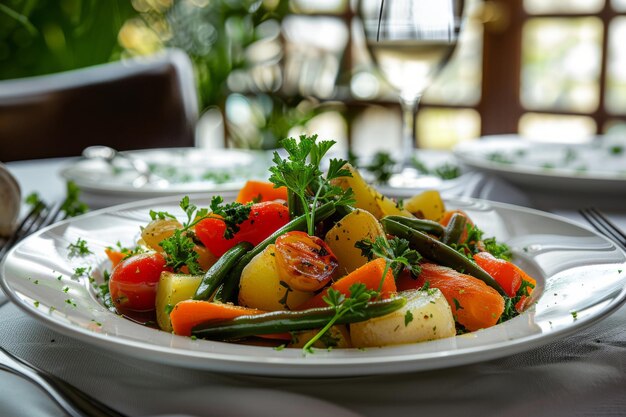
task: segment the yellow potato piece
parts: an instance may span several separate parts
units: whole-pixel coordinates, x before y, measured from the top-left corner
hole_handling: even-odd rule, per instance
[[[439,221],[443,215],[446,209],[440,194],[437,190],[427,190],[414,196],[410,199],[404,202],[404,208],[417,217],[435,221]]]
[[[379,236],[385,237],[383,229],[377,219],[370,213],[361,209],[356,209],[334,225],[327,233],[325,237],[325,241],[328,245],[333,253],[337,258],[339,263],[338,272],[338,276],[344,276],[368,262],[368,259],[361,254],[361,250],[355,247],[356,242],[366,239],[372,242]]]
[[[156,300],[156,310],[157,322],[160,328],[165,331],[171,332],[172,328],[169,313],[176,304],[181,301],[191,299],[194,295],[203,277],[183,274],[177,274],[165,271],[161,273],[157,289]]]
[[[240,283],[239,298],[239,305],[267,311],[273,311],[293,309],[315,295],[311,292],[305,292],[291,289],[287,287],[287,284],[281,281],[276,261],[275,245],[269,245],[265,250],[253,258],[242,272]]]
[[[176,229],[182,228],[182,224],[178,220],[172,219],[157,219],[152,221],[142,228],[141,237],[146,246],[158,252],[163,252],[163,248],[158,244],[162,241],[172,236]]]
[[[371,186],[363,179],[358,170],[348,164],[343,167],[351,171],[352,177],[342,177],[332,182],[344,189],[352,188],[356,202],[355,207],[368,211],[375,217],[379,219],[387,215],[398,215],[412,217],[411,213],[399,207],[397,203],[392,199],[384,196]]]
[[[354,347],[376,347],[420,342],[454,336],[456,332],[454,319],[450,308],[445,298],[437,288],[426,291],[413,290],[400,293],[399,295],[407,298],[407,304],[400,309],[387,315],[374,318],[361,322],[350,324],[350,336]]]

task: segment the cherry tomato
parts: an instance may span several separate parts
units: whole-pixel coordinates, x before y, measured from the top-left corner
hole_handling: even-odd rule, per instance
[[[153,310],[155,307],[155,301],[157,285],[162,271],[166,270],[164,257],[159,253],[143,253],[128,258],[120,262],[113,270],[109,282],[109,288],[112,302],[118,310],[122,311],[127,310],[140,312]]]
[[[210,218],[200,221],[195,227],[195,233],[198,238],[213,255],[220,257],[229,249],[241,242],[246,241],[254,245],[258,244],[289,221],[289,215],[288,208],[283,204],[276,202],[263,202],[252,205],[251,211],[248,219],[239,225],[240,229],[231,240],[224,238],[224,233],[226,229],[225,223],[219,219]]]
[[[315,291],[325,286],[329,281],[338,264],[337,258],[323,240],[315,236],[311,236],[304,232],[296,231],[279,236],[275,242],[277,266],[282,279],[294,290],[307,291]]]

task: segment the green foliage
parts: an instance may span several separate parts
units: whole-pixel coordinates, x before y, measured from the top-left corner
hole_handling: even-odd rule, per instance
[[[321,160],[336,142],[332,141],[317,141],[317,135],[311,136],[301,135],[298,141],[293,138],[283,139],[282,144],[288,155],[286,159],[280,156],[279,152],[274,152],[273,166],[269,168],[271,175],[269,179],[276,187],[284,186],[298,197],[307,217],[307,228],[310,235],[314,235],[315,217],[315,212],[318,203],[334,201],[336,205],[348,205],[354,203],[352,188],[345,190],[338,186],[332,185],[330,181],[338,178],[351,176],[350,171],[343,168],[347,162],[342,159],[330,159],[328,171],[324,177],[320,167]]]
[[[187,218],[183,223],[183,228],[175,230],[172,236],[160,242],[159,245],[164,249],[166,264],[171,267],[177,273],[185,264],[189,269],[190,273],[195,275],[203,273],[198,261],[199,255],[195,250],[194,234],[190,229],[204,219],[213,218],[223,220],[226,225],[224,237],[230,240],[239,230],[239,225],[248,219],[251,209],[251,203],[247,204],[233,203],[224,204],[222,196],[214,196],[210,204],[210,208],[199,208],[190,202],[189,196],[184,196],[180,202],[180,208],[184,211]],[[174,218],[169,212],[158,212],[151,210],[150,215],[152,220]]]
[[[118,32],[125,21],[136,14],[129,0],[76,0],[66,1],[44,0],[4,0],[0,5],[0,79],[20,78],[64,71],[104,63],[117,58],[123,50],[117,43]]]
[[[370,260],[374,258],[381,258],[386,260],[396,278],[404,268],[408,268],[413,276],[417,276],[421,272],[421,268],[419,262],[422,258],[420,254],[415,250],[411,249],[407,240],[395,237],[388,240],[385,237],[379,236],[372,242],[368,240],[362,240],[355,243],[355,247],[361,250],[362,254]]]

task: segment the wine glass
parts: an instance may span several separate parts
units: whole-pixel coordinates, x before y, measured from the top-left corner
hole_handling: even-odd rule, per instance
[[[460,31],[463,8],[463,0],[359,0],[358,11],[363,26],[367,46],[375,62],[385,78],[398,91],[402,111],[403,125],[403,134],[400,152],[400,172],[389,181],[398,186],[408,187],[417,174],[412,163],[416,143],[415,126],[415,117],[422,94],[433,78],[447,62],[456,46]]]

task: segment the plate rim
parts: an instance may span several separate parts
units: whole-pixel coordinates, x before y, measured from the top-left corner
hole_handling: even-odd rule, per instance
[[[441,369],[495,359],[541,346],[584,329],[612,314],[626,302],[626,286],[601,311],[573,321],[565,327],[545,333],[538,333],[512,339],[506,342],[498,341],[456,351],[443,351],[436,354],[429,352],[404,353],[398,356],[370,357],[364,356],[360,358],[353,356],[343,363],[336,363],[347,358],[325,358],[309,356],[306,362],[287,357],[278,360],[270,356],[242,357],[235,354],[226,354],[153,344],[144,340],[131,340],[118,336],[95,332],[72,323],[65,323],[34,307],[18,296],[9,285],[5,276],[5,265],[19,247],[29,240],[34,239],[51,229],[79,220],[83,220],[113,211],[121,211],[166,203],[173,204],[177,196],[168,196],[122,204],[104,208],[51,225],[31,235],[10,250],[0,264],[0,286],[11,301],[22,310],[42,324],[72,338],[85,342],[100,349],[122,353],[132,357],[147,359],[190,368],[228,373],[303,378],[356,376],[394,374]],[[626,257],[626,252],[605,237],[570,219],[551,213],[531,208],[481,199],[465,198],[447,198],[445,202],[480,202],[495,207],[517,210],[563,222],[601,238]],[[222,344],[227,342],[197,341]],[[209,198],[204,194],[196,197]],[[249,366],[245,371],[241,366]]]

